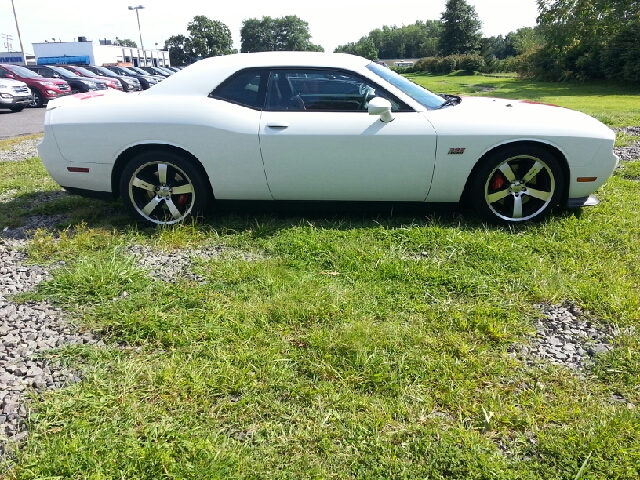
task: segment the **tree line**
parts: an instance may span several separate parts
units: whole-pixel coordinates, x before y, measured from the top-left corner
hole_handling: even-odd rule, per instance
[[[535,27],[524,27],[504,35],[483,37],[481,31],[482,23],[472,5],[466,0],[448,0],[439,20],[421,20],[403,27],[385,26],[373,30],[359,40],[338,46],[334,51],[355,54],[372,60],[421,58],[414,68],[444,74],[452,69],[477,70],[486,72],[515,71],[522,76],[556,81],[613,78],[640,83],[640,0],[537,0],[539,16]],[[308,23],[294,15],[277,18],[268,17],[244,19],[241,29],[241,52],[252,52],[282,50],[325,51],[321,46],[312,43]],[[205,57],[235,53],[230,29],[221,22],[197,15],[187,26],[189,34],[172,36],[164,43],[173,65],[184,65]]]
[[[253,18],[244,20],[241,29],[241,53],[268,51],[325,51],[322,47],[312,43],[308,23],[294,15],[277,18],[266,16],[261,19]],[[233,41],[231,32],[225,24],[201,15],[195,17],[187,26],[188,35],[175,35],[168,38],[165,42],[165,48],[169,53],[170,60],[173,65],[185,65],[206,57],[237,53],[237,49],[232,49]]]

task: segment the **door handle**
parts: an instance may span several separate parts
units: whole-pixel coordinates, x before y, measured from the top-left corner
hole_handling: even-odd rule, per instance
[[[273,122],[268,122],[266,125],[266,127],[278,129],[281,129],[288,128],[289,125],[288,122],[280,122],[277,121]]]

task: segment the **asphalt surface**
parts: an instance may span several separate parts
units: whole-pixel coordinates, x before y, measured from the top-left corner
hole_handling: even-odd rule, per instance
[[[10,110],[0,109],[0,139],[4,139],[24,135],[43,133],[43,127],[45,112],[45,108],[26,108],[20,112],[11,112]]]

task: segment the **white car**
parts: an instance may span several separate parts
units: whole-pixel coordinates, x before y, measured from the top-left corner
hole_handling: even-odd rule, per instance
[[[12,79],[4,78],[0,78],[0,109],[8,109],[14,112],[19,112],[32,103],[32,94],[26,83]]]
[[[619,161],[613,153],[614,132],[590,116],[559,107],[500,99],[435,95],[381,65],[351,55],[302,52],[271,52],[221,56],[199,61],[133,98],[111,90],[51,100],[46,111],[43,140],[38,151],[50,175],[69,192],[93,196],[121,197],[128,210],[140,219],[155,224],[174,224],[204,210],[213,199],[351,201],[470,202],[485,220],[508,224],[541,218],[557,205],[576,207],[598,203],[591,194],[609,178]]]

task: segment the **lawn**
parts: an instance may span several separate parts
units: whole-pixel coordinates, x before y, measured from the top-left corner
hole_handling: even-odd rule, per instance
[[[428,74],[407,74],[410,79],[434,92],[464,95],[475,95],[517,99],[525,99],[554,104],[581,111],[597,118],[604,123],[612,127],[636,126],[640,125],[640,87],[606,82],[597,82],[581,83],[573,82],[557,83],[522,80],[515,77],[474,75],[467,75],[457,72],[444,76],[436,76]]]
[[[4,475],[9,479],[74,478],[395,479],[636,479],[640,474],[640,199],[640,162],[627,162],[598,193],[601,205],[578,212],[558,211],[545,223],[508,228],[489,227],[467,212],[438,212],[410,207],[285,209],[231,207],[196,224],[155,230],[139,228],[123,215],[120,205],[54,194],[58,189],[37,159],[0,165],[0,225],[20,225],[34,215],[60,215],[60,229],[38,231],[27,247],[32,262],[54,266],[51,279],[17,300],[46,299],[64,308],[76,324],[102,334],[107,347],[72,347],[51,354],[52,358],[79,366],[83,382],[31,398],[28,440]],[[612,351],[598,355],[591,367],[579,373],[541,361],[528,361],[510,354],[512,345],[530,343],[541,314],[535,304],[576,305],[589,312],[592,323],[618,331]],[[487,94],[537,99],[570,106],[595,105],[594,112],[614,125],[640,124],[640,102],[620,89],[608,97],[601,86],[577,85],[582,94],[567,95],[569,86],[480,77],[413,77],[438,92],[470,93],[472,82],[498,87]],[[134,254],[142,248],[154,262],[152,275]],[[186,267],[173,269],[185,255],[191,260]]]

